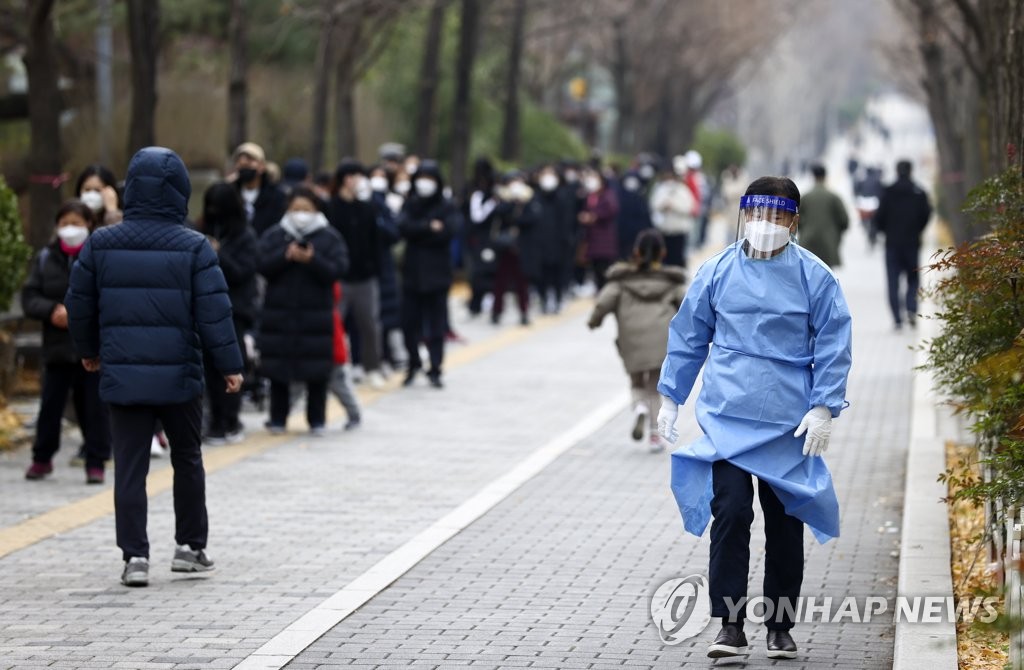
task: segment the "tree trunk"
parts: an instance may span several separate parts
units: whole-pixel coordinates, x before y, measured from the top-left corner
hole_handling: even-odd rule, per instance
[[[515,0],[511,40],[506,81],[506,90],[504,118],[501,147],[501,156],[503,160],[511,162],[519,159],[520,143],[520,108],[519,95],[526,13],[526,0]]]
[[[327,109],[330,82],[331,64],[333,60],[333,51],[332,47],[336,22],[336,16],[332,11],[328,18],[321,25],[315,67],[315,79],[313,95],[313,109],[310,144],[309,165],[311,173],[316,174],[323,168],[326,139]]]
[[[245,0],[231,0],[230,7],[229,33],[230,49],[230,66],[228,100],[228,115],[227,150],[229,154],[238,146],[247,140],[247,47],[246,4]]]
[[[98,156],[101,164],[108,166],[112,163],[113,115],[113,16],[113,0],[97,0],[96,55],[96,106],[98,137]]]
[[[349,62],[342,62],[337,66],[335,85],[335,105],[336,149],[338,158],[356,156],[358,151],[355,122],[355,79]]]
[[[413,147],[415,152],[421,156],[435,155],[434,119],[436,95],[440,79],[440,60],[445,13],[449,0],[434,0],[429,18],[419,82],[419,102],[415,136]]]
[[[615,150],[619,152],[628,152],[635,149],[633,134],[635,107],[634,95],[629,86],[629,63],[625,37],[625,18],[617,18],[614,24],[615,35],[614,42],[614,60],[612,66],[613,79],[616,97],[617,116],[615,125],[613,142]]]
[[[456,65],[456,86],[452,116],[452,164],[451,185],[454,193],[461,194],[465,181],[469,156],[471,125],[471,85],[478,40],[480,5],[479,0],[461,0],[461,14],[460,37]]]
[[[29,195],[30,199],[30,218],[27,233],[28,242],[37,250],[48,242],[53,231],[54,217],[61,201],[61,156],[62,150],[59,117],[61,107],[58,86],[58,65],[52,19],[53,0],[33,0],[27,4],[28,32],[24,59],[29,83],[28,106],[30,130],[30,146],[28,162],[30,173]]]
[[[128,0],[128,27],[131,56],[132,103],[129,136],[129,152],[133,154],[140,149],[155,144],[155,113],[157,101],[157,59],[159,51],[160,0]]]

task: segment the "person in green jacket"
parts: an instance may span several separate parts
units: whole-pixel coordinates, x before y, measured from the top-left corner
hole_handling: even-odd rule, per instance
[[[848,227],[849,220],[846,208],[840,197],[825,186],[826,171],[823,165],[815,164],[812,168],[815,184],[812,190],[802,196],[800,207],[799,236],[799,245],[812,253],[832,269],[841,266],[840,247],[842,236]]]

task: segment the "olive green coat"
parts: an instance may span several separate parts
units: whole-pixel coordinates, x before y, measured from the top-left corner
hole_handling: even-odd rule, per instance
[[[802,196],[799,209],[799,245],[811,252],[831,268],[836,268],[841,264],[840,247],[842,236],[848,227],[849,222],[846,208],[842,200],[834,193],[819,183],[809,192]]]

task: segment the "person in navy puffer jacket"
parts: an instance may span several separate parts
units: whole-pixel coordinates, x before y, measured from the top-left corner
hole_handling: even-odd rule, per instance
[[[185,165],[171,149],[150,146],[136,153],[129,164],[124,194],[124,218],[121,224],[100,229],[90,236],[73,269],[65,301],[71,335],[87,370],[101,370],[100,397],[110,405],[115,471],[115,514],[117,541],[126,563],[121,582],[131,587],[148,584],[147,500],[145,482],[148,471],[150,444],[157,419],[161,422],[170,442],[176,524],[173,572],[200,572],[214,568],[205,552],[208,530],[203,462],[200,449],[202,420],[203,350],[207,352],[224,379],[229,393],[241,389],[243,364],[233,325],[227,286],[215,253],[203,235],[184,226],[191,187]]]

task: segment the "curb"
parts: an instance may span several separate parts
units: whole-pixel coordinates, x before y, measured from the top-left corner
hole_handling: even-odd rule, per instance
[[[948,494],[945,485],[936,479],[945,469],[945,441],[939,427],[946,423],[933,392],[932,375],[926,371],[914,370],[911,430],[908,451],[897,591],[899,596],[949,596],[953,594],[949,526],[946,504],[939,502]],[[893,670],[958,670],[958,659],[954,621],[936,623],[912,623],[896,620],[895,630]],[[936,334],[937,324],[932,318],[919,319],[921,331],[917,345]],[[915,355],[915,368],[927,362],[925,352],[918,350]]]

